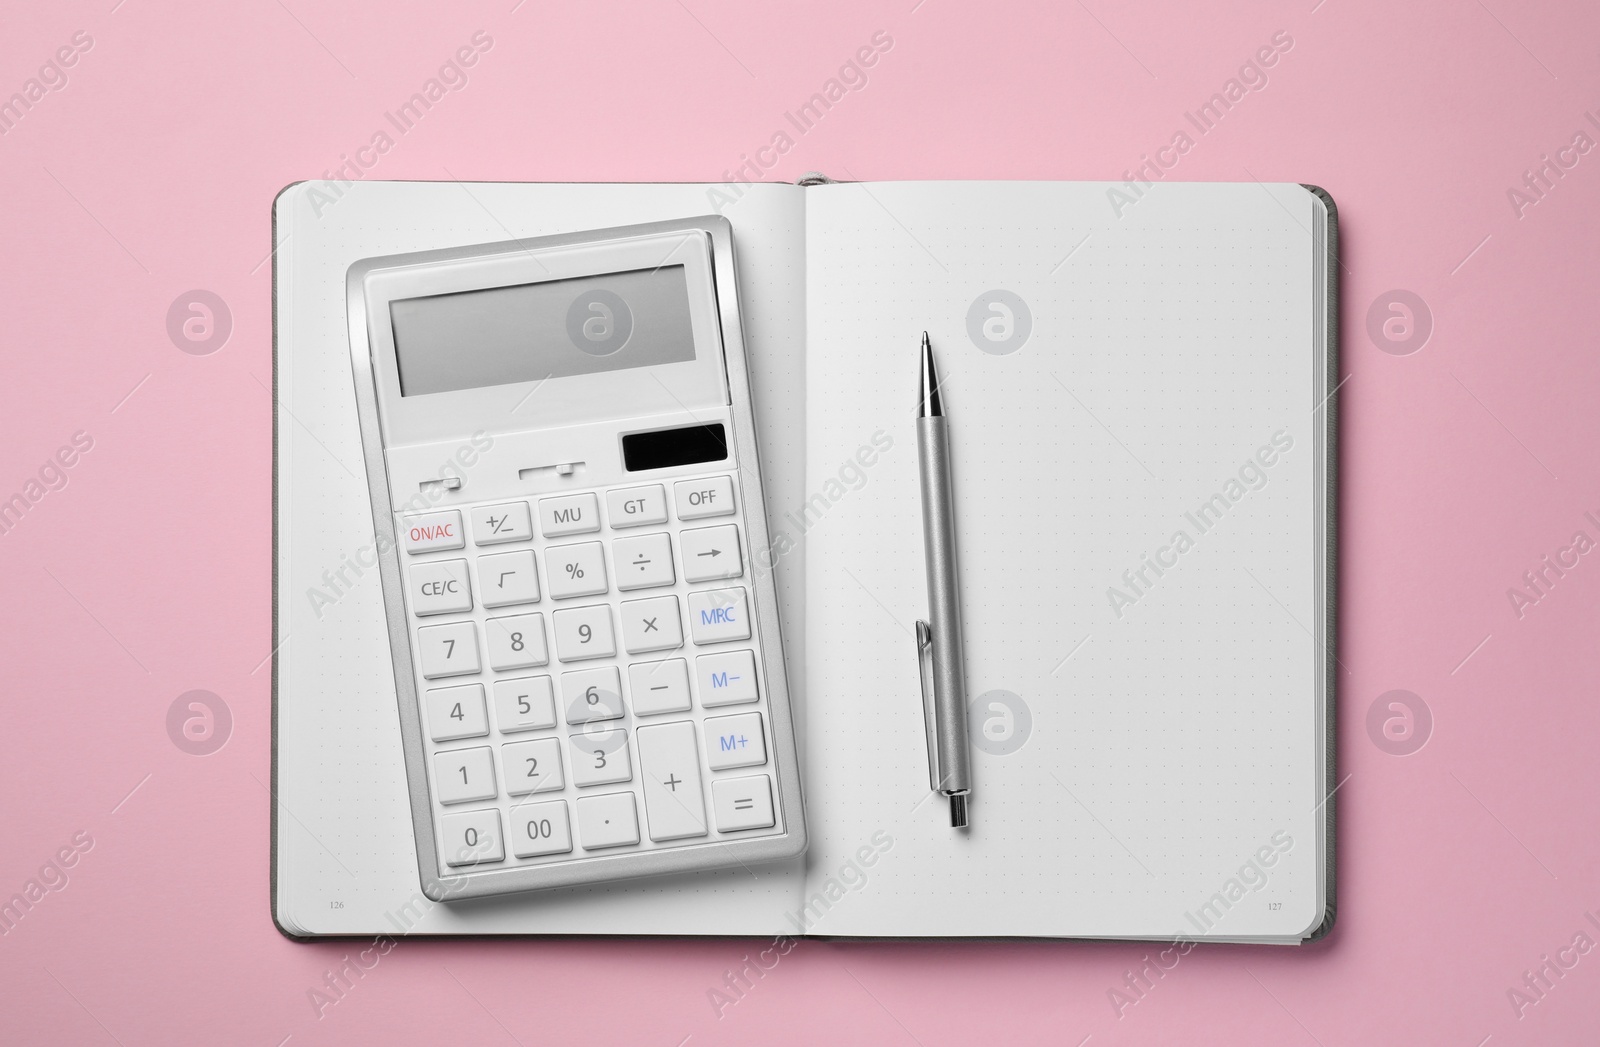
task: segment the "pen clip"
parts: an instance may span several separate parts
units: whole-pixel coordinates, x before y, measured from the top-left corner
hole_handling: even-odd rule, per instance
[[[930,627],[926,621],[917,620],[915,624],[918,665],[926,735],[930,788],[936,792],[941,790],[943,776],[940,772],[936,713],[934,701],[933,664],[934,653]]]

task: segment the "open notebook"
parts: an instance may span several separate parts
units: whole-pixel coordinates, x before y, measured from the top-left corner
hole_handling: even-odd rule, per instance
[[[1326,195],[1294,184],[1155,184],[1130,203],[1126,186],[1088,183],[867,183],[800,186],[322,182],[292,185],[275,202],[275,506],[273,916],[287,933],[1037,936],[1297,942],[1325,933],[1333,919],[1335,218]],[[372,541],[349,365],[343,275],[360,258],[720,212],[733,224],[811,842],[806,858],[785,864],[450,904],[429,903],[419,889],[379,580],[362,562]],[[926,328],[938,353],[952,438],[975,775],[972,830],[956,833],[928,783],[913,622],[925,613],[915,427],[917,340]]]

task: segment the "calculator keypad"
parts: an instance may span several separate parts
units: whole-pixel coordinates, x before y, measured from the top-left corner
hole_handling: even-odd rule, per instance
[[[777,832],[767,745],[765,687],[760,675],[745,576],[748,554],[732,476],[715,476],[511,500],[401,517],[403,572],[442,864],[460,872],[577,860],[592,852],[680,847]]]

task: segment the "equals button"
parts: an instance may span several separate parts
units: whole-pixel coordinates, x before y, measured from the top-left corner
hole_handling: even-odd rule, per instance
[[[775,823],[770,777],[764,773],[744,777],[716,780],[712,784],[714,813],[718,832],[729,832],[772,827]]]

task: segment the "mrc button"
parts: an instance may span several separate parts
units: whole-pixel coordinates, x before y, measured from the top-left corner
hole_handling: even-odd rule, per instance
[[[460,549],[464,547],[465,541],[460,512],[456,510],[409,516],[402,519],[402,540],[408,553],[416,554],[425,552]]]
[[[674,484],[675,507],[680,520],[690,520],[732,514],[736,511],[731,476],[718,476],[678,482]]]

